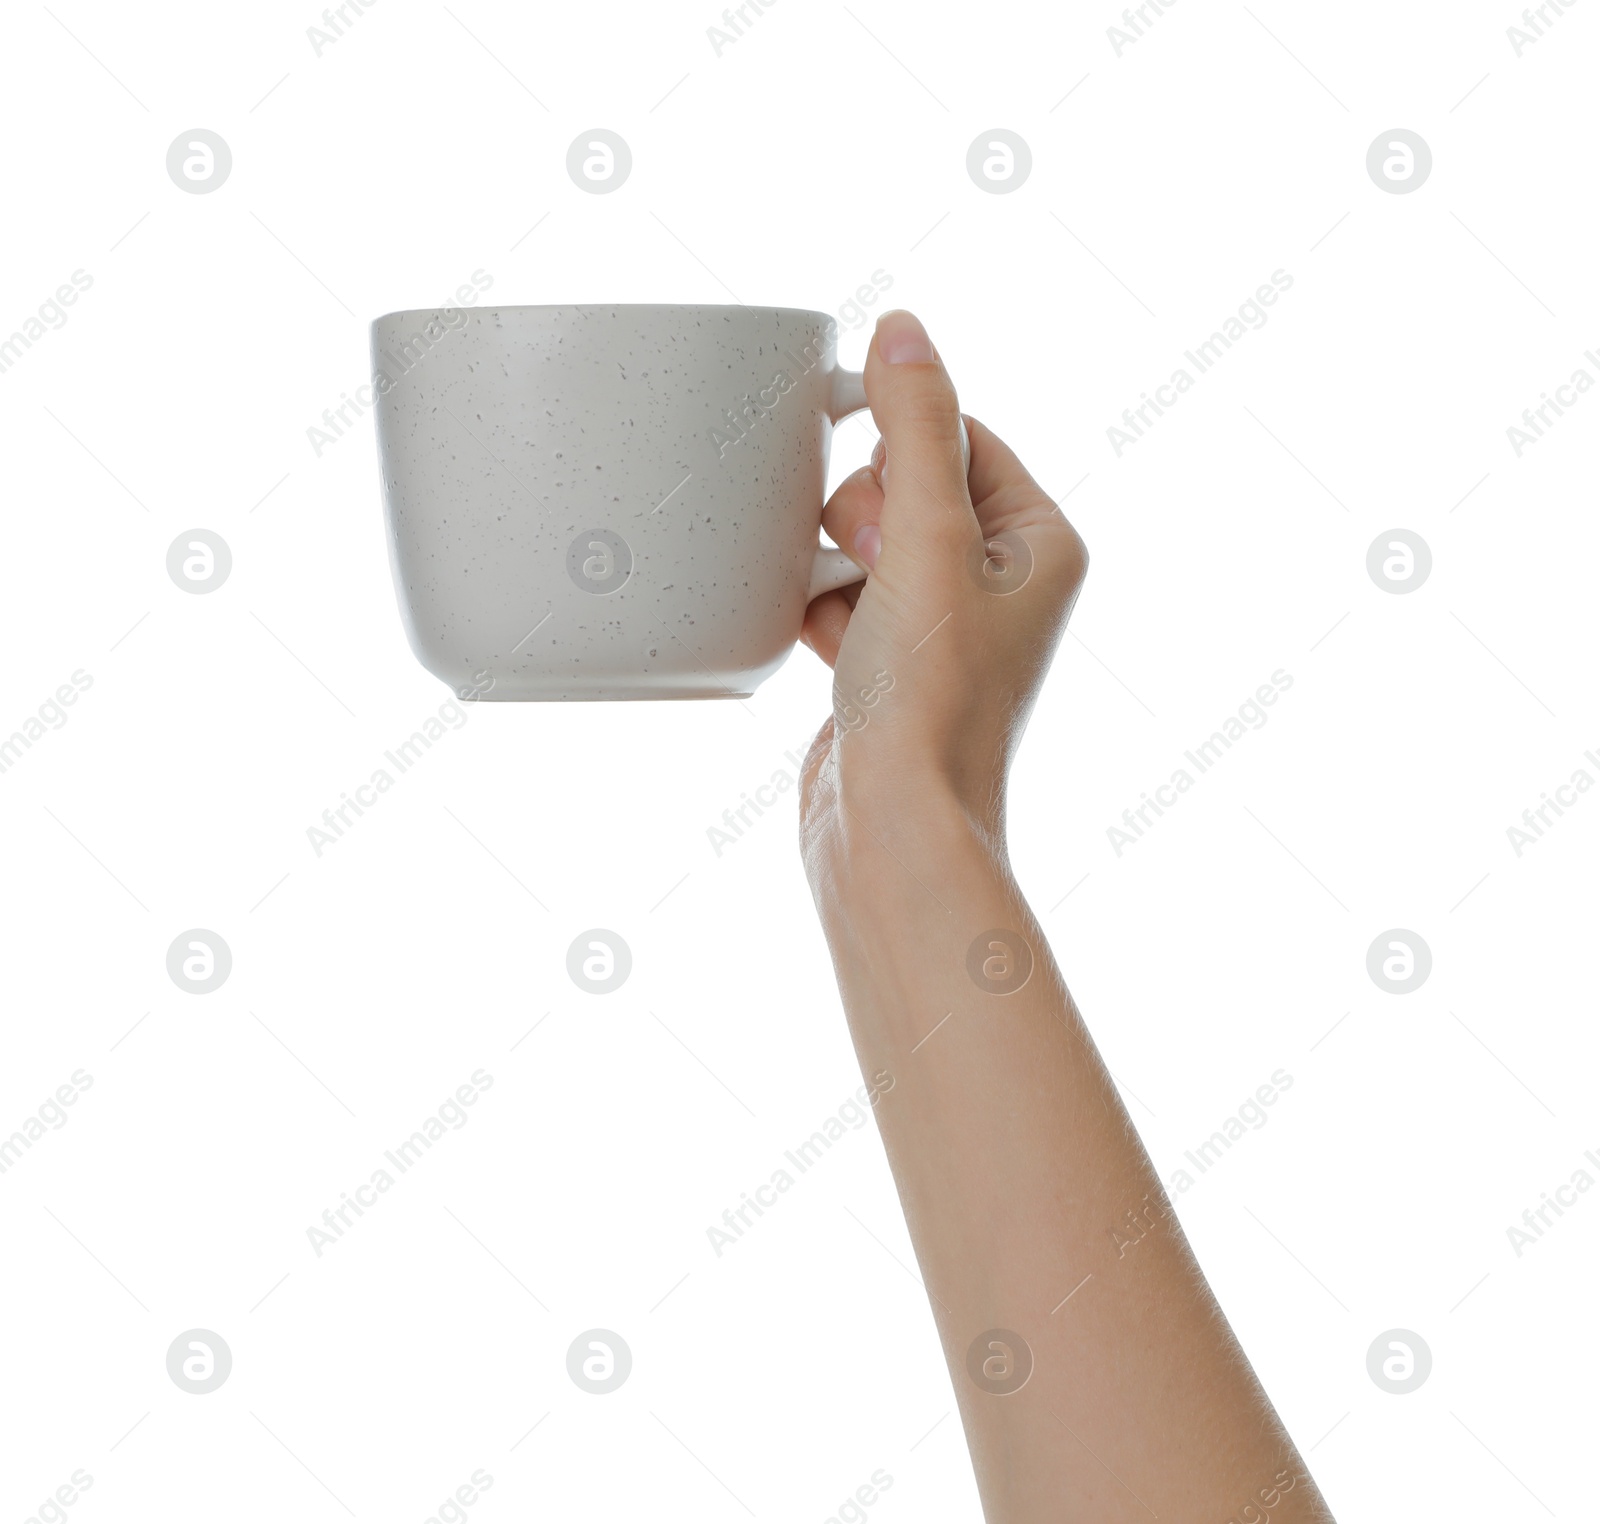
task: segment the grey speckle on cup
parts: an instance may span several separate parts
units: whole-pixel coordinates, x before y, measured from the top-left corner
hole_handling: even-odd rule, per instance
[[[231,570],[231,550],[219,534],[205,529],[192,529],[177,536],[169,546],[166,557],[168,575],[176,586],[187,593],[202,594],[217,590],[226,582]]]
[[[625,940],[615,932],[602,928],[593,928],[580,934],[569,947],[566,962],[569,975],[579,989],[592,994],[608,994],[621,987],[631,973],[631,952]]]
[[[1433,161],[1430,147],[1420,135],[1411,130],[1396,128],[1380,134],[1369,147],[1366,163],[1369,176],[1380,189],[1392,194],[1408,194],[1420,188],[1430,176]]]
[[[181,133],[174,139],[167,152],[166,167],[170,178],[179,189],[191,194],[207,194],[220,188],[231,172],[232,159],[230,147],[220,135],[207,129],[194,128]]]
[[[630,1348],[622,1337],[611,1330],[597,1328],[580,1333],[567,1350],[566,1364],[570,1379],[582,1390],[592,1394],[601,1395],[613,1392],[623,1385],[631,1373],[632,1359]]]
[[[167,1370],[174,1384],[189,1394],[200,1395],[211,1393],[223,1385],[231,1373],[232,1357],[230,1348],[221,1336],[207,1329],[192,1329],[178,1335],[169,1346],[166,1357]]]
[[[225,982],[231,971],[231,950],[223,938],[213,931],[195,927],[174,939],[167,952],[166,966],[173,983],[184,992],[197,995],[213,992]]]
[[[1432,1359],[1430,1347],[1419,1334],[1407,1329],[1392,1329],[1379,1334],[1368,1349],[1366,1360],[1367,1370],[1374,1384],[1384,1391],[1394,1395],[1408,1394],[1422,1386],[1431,1373]]]
[[[987,994],[1003,996],[1016,992],[1025,986],[1033,971],[1034,957],[1029,943],[1019,933],[1001,928],[983,932],[969,947],[966,959],[967,972],[975,986]]]
[[[979,134],[968,148],[966,165],[969,176],[979,189],[991,194],[1007,194],[1020,188],[1031,174],[1032,156],[1028,143],[1016,132],[1006,129],[995,128]]]
[[[1381,590],[1393,594],[1409,593],[1421,587],[1431,572],[1432,560],[1430,548],[1420,535],[1406,529],[1392,529],[1379,535],[1369,547],[1366,560],[1367,569],[1372,580]]]
[[[1021,1335],[1009,1329],[997,1328],[980,1333],[969,1347],[965,1364],[969,1377],[980,1390],[996,1396],[1010,1395],[1021,1389],[1031,1376],[1034,1363],[1032,1349]]]
[[[566,165],[569,176],[579,189],[591,194],[607,194],[620,188],[628,178],[632,168],[632,155],[628,144],[620,135],[607,129],[595,128],[579,134],[567,150]]]
[[[1373,941],[1367,953],[1367,968],[1373,983],[1388,994],[1409,994],[1422,986],[1431,972],[1431,951],[1425,940],[1414,931],[1397,928],[1384,932]]]

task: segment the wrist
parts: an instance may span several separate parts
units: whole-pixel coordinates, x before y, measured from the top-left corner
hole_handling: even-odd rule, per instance
[[[946,912],[982,884],[1011,882],[1002,830],[973,810],[959,792],[945,781],[897,774],[890,782],[854,788],[836,778],[818,781],[802,818],[802,847],[808,876],[831,937],[830,908],[853,918],[902,915],[909,904]]]
[[[969,951],[981,934],[995,927],[1025,929],[1031,922],[1001,845],[952,794],[918,791],[911,804],[901,795],[879,808],[861,797],[836,801],[825,826],[817,826],[805,843],[808,875],[821,926],[829,947],[858,1053],[865,1067],[885,1067],[896,1073],[939,1015],[971,997]]]

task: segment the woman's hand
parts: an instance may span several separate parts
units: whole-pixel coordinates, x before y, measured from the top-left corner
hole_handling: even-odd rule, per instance
[[[1168,1199],[1006,861],[1003,809],[1007,768],[1082,581],[1087,559],[1081,540],[1004,444],[970,418],[970,470],[954,389],[919,323],[906,312],[881,318],[866,369],[866,391],[884,441],[871,467],[848,478],[826,509],[828,532],[872,572],[863,588],[821,596],[807,612],[805,639],[835,670],[835,713],[815,741],[803,776],[802,843],[862,1072],[873,1078],[876,1116],[947,1357],[988,1524],[1052,1524],[1059,1520],[1272,1518],[1273,1524],[1327,1524],[1331,1517],[1212,1297]]]
[[[814,743],[803,783],[806,837],[826,836],[843,802],[873,813],[928,797],[953,803],[998,839],[1008,765],[1083,580],[1088,554],[1080,537],[1007,446],[979,421],[962,416],[953,384],[920,322],[910,312],[892,311],[880,317],[865,368],[866,391],[881,438],[870,463],[842,482],[823,512],[826,532],[871,573],[866,584],[822,595],[809,606],[802,638],[835,669],[834,714]]]

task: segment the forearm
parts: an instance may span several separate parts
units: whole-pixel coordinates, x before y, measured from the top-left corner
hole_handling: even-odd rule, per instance
[[[1315,1490],[1203,1281],[1150,1163],[998,846],[951,803],[911,808],[902,795],[884,812],[835,798],[829,826],[815,833],[807,851],[813,884],[863,1071],[895,1075],[876,1113],[951,1369],[990,1524],[1076,1517],[1216,1521],[1241,1518],[1283,1524],[1327,1518]],[[1007,1377],[1005,1352],[979,1344],[978,1379],[968,1372],[971,1347],[991,1330],[1009,1330],[1027,1344],[1033,1370],[1019,1390],[1001,1395],[1029,1358],[1019,1347],[1017,1372]]]

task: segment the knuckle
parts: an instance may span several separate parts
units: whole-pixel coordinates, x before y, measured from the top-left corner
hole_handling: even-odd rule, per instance
[[[1077,588],[1085,579],[1090,559],[1088,547],[1081,535],[1070,523],[1063,520],[1062,552],[1061,559],[1063,583],[1072,588]]]
[[[943,383],[911,385],[896,399],[895,411],[900,421],[918,431],[954,439],[959,429],[961,416],[958,400],[953,390]]]

